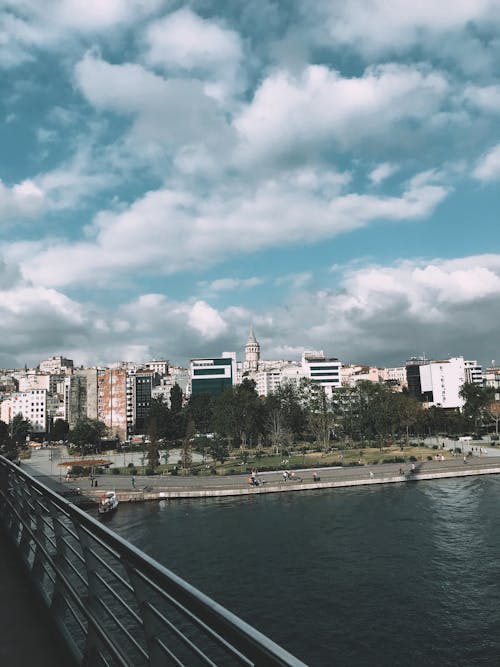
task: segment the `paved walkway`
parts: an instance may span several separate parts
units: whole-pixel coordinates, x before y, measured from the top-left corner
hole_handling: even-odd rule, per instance
[[[97,498],[106,490],[116,490],[120,501],[137,501],[167,498],[237,495],[255,493],[270,493],[320,489],[367,484],[406,482],[427,479],[487,474],[496,474],[500,472],[500,456],[469,456],[465,464],[462,456],[452,457],[443,461],[416,462],[414,471],[411,464],[383,464],[368,466],[328,467],[295,471],[296,480],[284,480],[282,471],[264,472],[259,474],[260,485],[256,488],[249,487],[249,474],[222,476],[154,476],[148,477],[121,475],[101,475],[97,477],[99,487],[92,487],[89,478],[83,478],[67,483],[58,473],[50,475],[50,468],[47,464],[45,452],[40,453],[22,464],[26,471],[53,488],[67,493],[77,485],[81,490],[82,496],[77,499],[83,501],[84,497],[91,498],[90,505],[97,504]],[[320,481],[313,480],[314,471],[319,475]]]
[[[0,666],[5,667],[71,667],[75,664],[63,645],[50,621],[46,609],[38,598],[7,536],[0,530]]]

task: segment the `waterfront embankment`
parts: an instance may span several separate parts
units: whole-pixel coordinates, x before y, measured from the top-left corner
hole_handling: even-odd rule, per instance
[[[93,504],[105,491],[115,490],[120,502],[140,502],[158,500],[259,495],[271,493],[292,493],[359,486],[400,483],[412,483],[418,481],[500,474],[500,457],[468,456],[464,462],[463,457],[455,457],[442,461],[430,461],[413,464],[382,464],[371,466],[328,467],[294,471],[294,478],[285,478],[281,470],[258,474],[258,486],[251,486],[248,475],[208,476],[158,476],[136,477],[121,475],[102,475],[97,477],[98,488],[92,486],[89,478],[78,478],[69,483],[52,474],[35,458],[23,464],[28,473],[63,492],[75,487],[80,488],[81,500]]]

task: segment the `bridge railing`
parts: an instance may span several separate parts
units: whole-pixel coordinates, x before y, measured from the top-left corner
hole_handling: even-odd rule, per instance
[[[239,665],[305,667],[303,663],[249,625],[120,537],[94,518],[29,475],[13,463],[0,456],[0,522],[18,550],[32,580],[78,664],[92,666],[185,666],[189,667]]]

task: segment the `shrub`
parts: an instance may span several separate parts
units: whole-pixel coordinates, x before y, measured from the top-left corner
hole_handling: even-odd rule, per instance
[[[385,463],[404,463],[405,461],[404,457],[397,456],[393,456],[393,457],[384,458],[382,462]]]
[[[427,459],[428,461],[432,461],[433,459],[433,457],[429,455],[428,454]]]
[[[155,474],[155,472],[153,468],[149,467],[150,468],[146,468],[145,473],[146,476],[151,476]]]
[[[416,457],[412,455],[412,456],[409,457],[409,460],[412,462],[416,462],[417,460],[417,458]]]
[[[439,449],[438,445],[434,445],[433,444],[432,449],[435,450]]]
[[[133,462],[129,462],[127,465],[127,469],[128,467],[129,469],[134,467],[134,466]]]
[[[137,469],[135,468],[130,468],[130,470],[129,471],[131,475],[137,475],[138,473]]]
[[[119,475],[120,473],[120,469],[118,468],[113,468],[112,470],[112,474],[115,475]]]

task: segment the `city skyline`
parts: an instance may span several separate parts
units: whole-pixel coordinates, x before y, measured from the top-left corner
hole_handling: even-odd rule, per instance
[[[105,5],[100,0],[47,2],[5,0],[0,11],[0,68],[2,72],[0,186],[0,368],[20,367],[59,353],[82,365],[166,357],[179,364],[194,356],[214,356],[225,350],[242,350],[252,322],[266,359],[298,359],[304,349],[321,349],[345,362],[397,367],[412,355],[476,359],[485,367],[500,356],[500,263],[498,214],[500,207],[500,84],[495,66],[500,55],[499,0],[459,0],[452,12],[427,0],[417,3],[375,0],[352,2],[236,2],[224,7],[212,1],[120,0]]]

